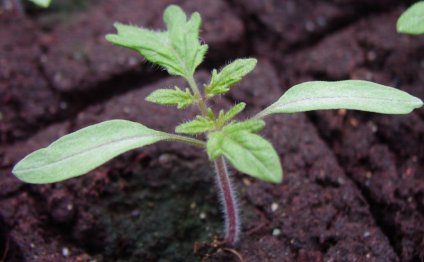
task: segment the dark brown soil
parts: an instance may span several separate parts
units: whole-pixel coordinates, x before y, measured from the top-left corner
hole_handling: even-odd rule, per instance
[[[279,185],[267,184],[233,171],[243,223],[241,241],[236,248],[213,247],[214,240],[221,238],[223,223],[211,165],[202,151],[180,144],[160,143],[122,155],[85,176],[52,185],[29,185],[16,180],[10,171],[15,163],[31,151],[47,145],[62,135],[93,123],[116,118],[138,121],[152,128],[170,132],[178,124],[195,116],[195,108],[179,111],[145,102],[144,97],[157,88],[185,84],[181,79],[169,77],[161,70],[144,62],[137,54],[108,44],[104,39],[105,34],[114,32],[113,23],[117,21],[158,28],[163,26],[160,15],[169,3],[179,3],[187,12],[198,10],[203,17],[202,38],[211,47],[207,59],[196,78],[200,84],[207,82],[210,70],[238,57],[255,56],[260,61],[254,72],[232,90],[229,96],[215,101],[218,106],[227,107],[238,101],[245,101],[249,106],[242,117],[248,117],[276,100],[289,87],[304,80],[366,79],[397,87],[424,99],[424,38],[403,36],[395,32],[395,20],[410,2],[333,0],[323,1],[247,1],[225,0],[136,1],[102,0],[69,12],[60,9],[60,2],[50,12],[31,12],[22,17],[0,10],[0,261],[239,261],[237,255],[248,261],[424,261],[424,108],[405,116],[388,116],[342,110],[275,116],[269,118],[263,135],[274,144],[281,158],[284,170],[284,182]]]

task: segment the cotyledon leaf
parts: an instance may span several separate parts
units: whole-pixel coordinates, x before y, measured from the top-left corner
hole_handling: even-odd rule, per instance
[[[41,183],[51,183],[61,181],[85,174],[116,156],[127,151],[163,140],[177,140],[195,144],[201,141],[156,131],[148,128],[138,123],[125,120],[111,120],[90,126],[64,136],[60,138],[45,148],[40,149],[28,155],[16,165],[12,171],[14,175],[25,182],[38,184]]]
[[[389,114],[405,114],[410,113],[413,109],[421,107],[423,103],[421,100],[403,91],[390,87],[368,81],[358,80],[345,80],[332,82],[322,81],[314,81],[306,82],[296,85],[291,88],[277,101],[259,113],[256,117],[259,118],[270,114],[279,113],[291,113],[308,111],[313,110],[336,109],[350,109],[380,113]]]

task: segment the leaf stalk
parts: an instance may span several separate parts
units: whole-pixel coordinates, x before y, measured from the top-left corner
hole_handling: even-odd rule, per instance
[[[206,143],[205,142],[194,138],[173,134],[170,134],[166,133],[167,140],[170,140],[192,145],[197,147],[204,148],[206,147]]]

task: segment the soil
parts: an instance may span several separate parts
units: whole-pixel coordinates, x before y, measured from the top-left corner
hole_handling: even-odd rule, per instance
[[[213,102],[224,109],[241,100],[249,104],[242,117],[251,116],[274,101],[293,84],[308,80],[366,79],[397,87],[424,99],[424,38],[400,35],[395,32],[396,17],[413,1],[362,1],[342,0],[314,1],[202,0],[158,1],[114,0],[95,1],[72,8],[58,0],[49,11],[36,11],[29,6],[26,16],[0,9],[0,261],[241,261],[321,261],[424,261],[424,108],[403,116],[390,116],[342,110],[271,116],[262,134],[274,144],[281,158],[284,171],[284,182],[279,185],[264,183],[232,170],[233,180],[238,193],[242,222],[242,239],[235,248],[216,245],[222,235],[223,221],[211,166],[205,153],[186,145],[163,142],[124,154],[84,176],[60,183],[45,185],[31,185],[20,182],[11,173],[12,166],[27,154],[50,143],[62,135],[100,121],[117,118],[137,121],[155,129],[171,132],[176,125],[196,116],[196,108],[179,111],[145,102],[144,97],[157,88],[185,84],[181,79],[170,77],[132,52],[107,44],[104,34],[114,32],[113,23],[117,21],[162,29],[161,13],[169,3],[178,3],[188,12],[199,11],[203,17],[202,38],[211,48],[196,78],[200,85],[208,81],[210,71],[238,57],[257,57],[258,67],[226,96]]]

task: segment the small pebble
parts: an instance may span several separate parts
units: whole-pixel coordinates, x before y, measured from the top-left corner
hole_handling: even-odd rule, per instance
[[[372,176],[372,172],[368,171],[367,173],[366,171],[366,176],[369,180]]]
[[[68,248],[67,247],[63,247],[62,250],[62,254],[64,257],[68,257],[70,254],[70,252]]]
[[[279,208],[277,207],[279,207],[277,203],[275,203],[275,202],[271,204],[271,211],[274,212]]]
[[[359,123],[357,119],[355,118],[351,118],[349,121],[349,123],[352,125],[350,126],[357,127]]]
[[[273,228],[272,235],[275,236],[279,236],[281,234],[281,230],[276,228],[274,230]]]
[[[338,113],[339,116],[345,116],[347,112],[347,110],[345,109],[339,109],[337,113]]]
[[[171,155],[169,154],[161,154],[158,159],[159,163],[163,165],[167,164],[171,162]]]
[[[379,130],[378,129],[377,125],[373,122],[370,122],[369,121],[368,126],[374,134],[375,133]]]
[[[249,179],[245,178],[243,178],[243,182],[246,186],[250,186],[251,185],[251,181]]]
[[[372,235],[371,234],[369,231],[365,231],[363,235],[364,238],[367,238]]]
[[[203,220],[206,219],[206,214],[203,212],[201,212],[199,216],[199,218]]]

